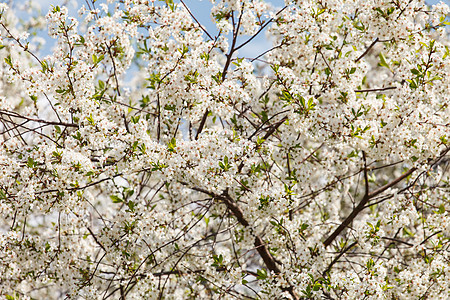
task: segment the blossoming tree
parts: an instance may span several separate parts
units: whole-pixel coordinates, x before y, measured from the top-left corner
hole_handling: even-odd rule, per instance
[[[450,147],[450,49],[446,30],[448,6],[442,3],[429,7],[421,0],[287,0],[281,10],[259,0],[215,0],[211,13],[218,33],[209,32],[186,1],[125,0],[100,4],[88,1],[79,11],[79,20],[70,16],[66,7],[53,6],[46,16],[18,22],[12,9],[1,3],[0,164],[0,294],[8,299],[433,299],[450,297],[450,178],[448,154]],[[274,45],[268,51],[249,57],[239,56],[239,50],[264,33]],[[56,44],[49,55],[41,54],[31,32],[45,25]]]

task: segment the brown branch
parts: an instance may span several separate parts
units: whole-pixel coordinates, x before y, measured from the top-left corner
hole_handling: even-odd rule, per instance
[[[120,91],[119,83],[117,75],[117,71],[115,62],[114,57],[112,53],[111,48],[116,42],[118,40],[114,40],[109,47],[107,43],[105,43],[105,44],[108,51],[109,56],[110,56],[113,68],[113,75],[115,80],[117,91],[118,96],[121,96]]]
[[[271,126],[270,130],[264,135],[263,139],[265,140],[271,136],[288,118],[285,116],[279,121]]]
[[[261,123],[256,129],[247,139],[250,140],[262,129],[262,127],[272,120],[272,119],[281,114],[289,111],[290,110],[285,110],[280,112],[279,112],[275,114],[266,120]],[[269,128],[274,125],[270,125]]]
[[[358,90],[354,90],[354,92],[358,93],[375,92],[390,90],[397,89],[397,87],[386,87],[384,88],[378,88],[370,89]]]
[[[408,246],[413,247],[414,245],[410,243],[406,242],[396,238],[385,237],[381,237],[382,239],[387,240],[394,242],[395,242],[407,245]]]
[[[107,252],[103,245],[98,241],[95,235],[92,230],[88,227],[87,228],[88,230],[91,235],[96,243],[105,251],[105,253]]]
[[[113,175],[110,177],[104,178],[94,182],[92,182],[83,186],[67,188],[63,190],[66,191],[71,192],[85,189],[89,187],[94,186],[105,181],[110,180],[111,180],[116,177],[124,175],[122,174],[124,173],[121,173]],[[50,189],[46,190],[36,191],[35,194],[37,195],[50,193],[59,192],[62,190],[60,189]],[[10,195],[7,197],[11,198],[15,198],[18,196],[16,195]]]
[[[324,247],[328,247],[339,235],[356,217],[359,213],[363,210],[370,199],[376,196],[400,182],[413,173],[417,168],[413,167],[403,174],[389,183],[379,188],[372,192],[365,195],[357,206],[353,210],[350,214],[338,227],[324,242]]]
[[[364,163],[364,171],[365,189],[365,195],[368,195],[369,193],[369,186],[368,171],[366,157],[365,151],[362,151]]]
[[[49,125],[55,125],[69,127],[77,128],[79,127],[77,124],[61,122],[50,121],[39,119],[27,117],[19,114],[15,112],[6,111],[4,110],[0,110],[0,114],[7,115],[7,116],[14,117],[22,119],[29,121],[46,124]]]
[[[246,227],[250,225],[248,221],[245,218],[243,212],[236,202],[229,196],[227,190],[221,195],[217,195],[204,189],[196,187],[189,187],[192,189],[209,195],[214,198],[221,200],[233,214],[235,216],[239,223]],[[277,264],[277,262],[274,258],[270,253],[267,247],[259,235],[255,235],[255,240],[254,244],[257,251],[263,260],[265,265],[268,269],[276,274],[282,273]],[[292,286],[291,286],[286,289],[291,295],[295,299],[299,299],[295,293]],[[188,184],[180,182],[185,185]]]
[[[265,264],[269,269],[270,270],[277,274],[279,274],[281,271],[276,264],[275,260],[269,252],[263,241],[259,236],[255,236],[255,240],[254,244],[256,248],[256,249],[262,258]]]
[[[414,167],[408,170],[408,171],[391,182],[383,186],[368,194],[368,198],[370,199],[380,194],[386,190],[390,188],[403,180],[417,170],[417,169],[418,168]]]
[[[326,270],[322,273],[322,276],[325,277],[325,276],[331,269],[334,264],[349,250],[354,247],[357,243],[356,241],[354,242],[340,252],[338,256],[337,255],[329,265]]]
[[[379,38],[377,37],[372,43],[365,51],[362,55],[355,60],[355,62],[357,62],[362,59],[366,54],[367,56],[367,54],[376,43],[379,42]]]
[[[205,124],[209,113],[209,111],[207,108],[202,118],[198,129],[195,137],[195,140],[197,140],[204,127]]]
[[[272,22],[274,21],[274,18],[272,18],[263,25],[260,28],[253,36],[236,48],[235,50],[237,50],[243,47],[247,44],[251,42],[260,32]],[[276,13],[276,17],[277,16],[283,12],[288,6],[286,6],[284,7]]]
[[[13,138],[18,137],[22,140],[25,145],[27,145],[27,144],[22,135],[28,132],[32,132],[42,136],[48,139],[54,143],[59,147],[61,147],[61,145],[56,141],[49,136],[38,131],[40,129],[48,125],[41,125],[35,128],[30,128],[24,125],[29,121],[24,121],[24,122],[20,124],[13,122],[15,121],[5,119],[0,117],[0,121],[4,121],[5,122],[10,123],[15,126],[12,128],[10,128],[3,132],[3,134],[8,132],[8,131],[16,129],[17,130],[15,134],[9,137]],[[18,128],[21,128],[26,130],[21,132]]]
[[[24,51],[28,53],[35,59],[39,62],[40,65],[42,65],[42,61],[31,51],[30,51],[28,47],[28,43],[25,45],[22,44],[19,39],[13,36],[9,30],[3,23],[4,22],[0,22],[0,24],[8,34],[7,38],[10,38],[14,40],[23,50]]]
[[[442,232],[442,230],[440,230],[436,232],[429,236],[420,243],[420,245],[422,245],[426,243],[430,238]]]
[[[185,1],[181,0],[180,1],[185,8],[193,19],[194,19],[199,26],[206,35],[212,40],[214,40],[210,34],[207,31],[204,27],[196,18],[192,13],[190,9],[188,7],[184,2]]]

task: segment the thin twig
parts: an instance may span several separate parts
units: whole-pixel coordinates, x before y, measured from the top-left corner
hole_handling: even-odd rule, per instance
[[[379,42],[379,38],[377,37],[365,51],[362,55],[355,60],[355,62],[357,62],[363,58],[364,56],[368,54],[368,53],[377,42]]]

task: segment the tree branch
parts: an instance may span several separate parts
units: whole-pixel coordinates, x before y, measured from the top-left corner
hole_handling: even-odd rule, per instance
[[[355,62],[357,62],[363,58],[364,56],[368,54],[368,53],[377,42],[379,42],[379,38],[377,37],[365,51],[362,55],[355,60]]]
[[[372,192],[365,195],[357,206],[353,210],[350,214],[338,227],[324,242],[325,247],[328,247],[336,238],[355,218],[362,210],[364,210],[365,206],[370,199],[376,196],[400,182],[413,173],[417,168],[413,167],[403,174],[389,183],[379,188]]]
[[[233,214],[235,216],[239,223],[246,227],[250,226],[249,222],[245,218],[243,212],[236,202],[229,196],[227,190],[221,195],[217,195],[204,189],[196,187],[190,187],[191,189],[207,194],[212,197],[221,200]],[[262,239],[256,234],[254,244],[257,251],[263,260],[265,265],[268,269],[276,274],[281,273],[276,261],[270,253],[268,249]],[[292,286],[286,289],[291,295],[295,299],[299,299],[295,293]],[[185,185],[188,183],[179,182]]]

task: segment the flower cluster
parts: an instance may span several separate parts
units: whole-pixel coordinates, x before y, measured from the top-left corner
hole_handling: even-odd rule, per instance
[[[0,116],[0,294],[8,299],[104,299],[108,298],[157,299],[383,299],[436,299],[449,296],[450,188],[449,154],[450,148],[450,41],[447,31],[449,7],[442,3],[429,7],[421,1],[339,0],[287,0],[280,10],[261,0],[213,0],[211,16],[218,30],[215,36],[201,23],[187,1],[124,0],[100,3],[89,1],[79,9],[77,18],[65,7],[53,6],[48,13],[19,22],[14,12],[19,8],[0,5]],[[273,44],[269,50],[244,59],[238,51],[265,33]],[[42,40],[32,38],[45,22],[55,46],[48,53],[40,53]]]

